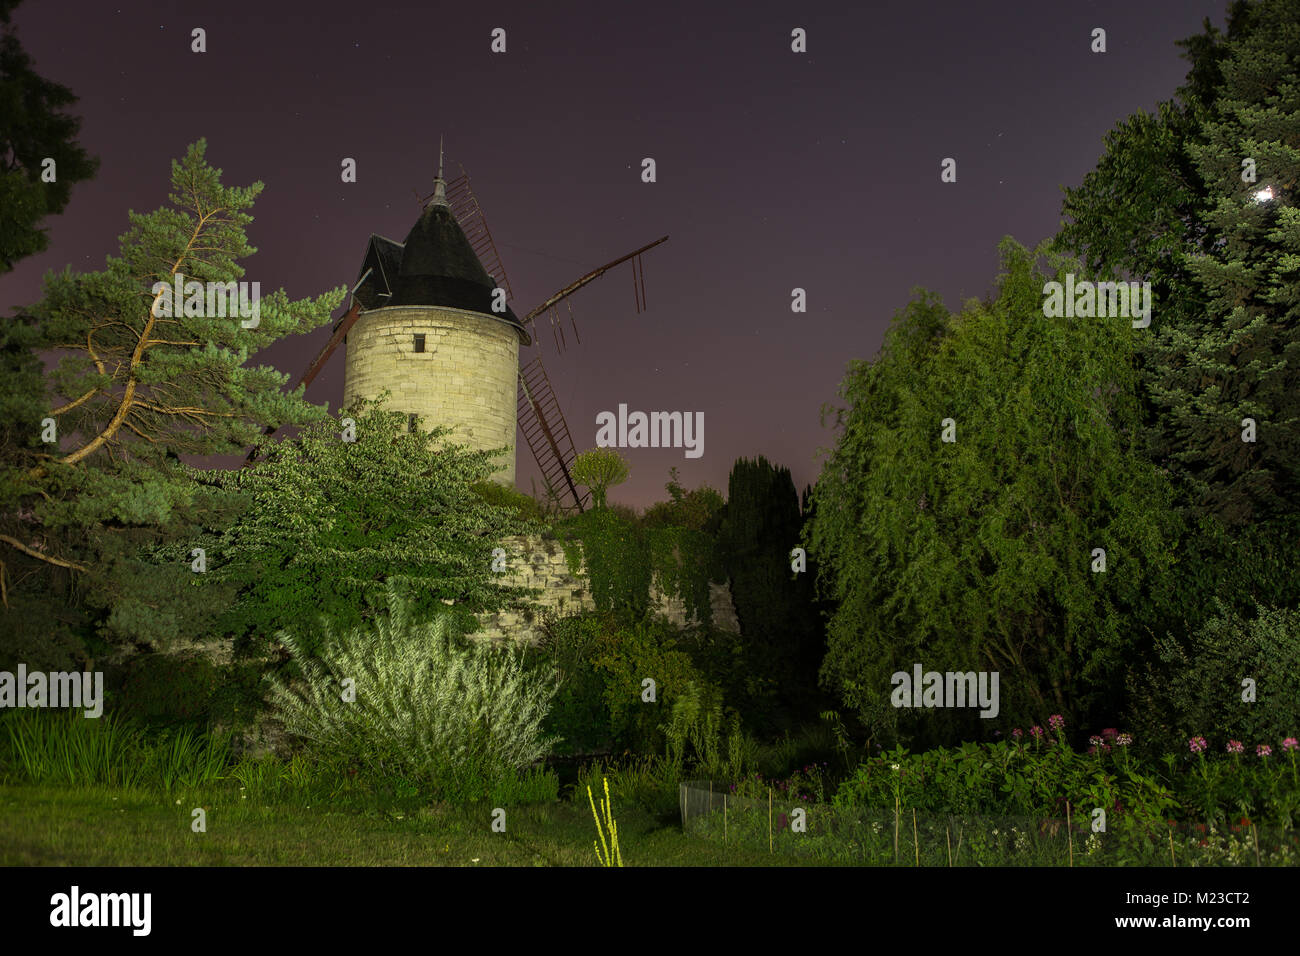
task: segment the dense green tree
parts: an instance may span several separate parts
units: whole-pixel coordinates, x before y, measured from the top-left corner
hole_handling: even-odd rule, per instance
[[[410,429],[408,415],[373,405],[363,405],[349,411],[353,426],[327,419],[308,425],[296,436],[270,446],[264,458],[251,468],[212,475],[214,482],[249,501],[248,510],[230,528],[211,538],[206,583],[236,588],[237,596],[221,619],[222,631],[260,643],[286,627],[309,645],[320,619],[339,630],[362,625],[385,606],[390,585],[410,594],[412,608],[420,614],[450,604],[464,627],[473,628],[472,615],[523,604],[528,596],[521,588],[504,583],[494,565],[494,548],[504,549],[506,565],[517,559],[502,542],[508,536],[540,530],[513,505],[488,502],[475,488],[494,471],[491,454],[447,442],[447,428]]]
[[[0,275],[10,271],[18,260],[45,250],[49,240],[40,222],[50,215],[63,212],[70,198],[72,186],[91,177],[99,165],[76,142],[81,120],[65,112],[77,99],[69,89],[37,75],[12,26],[12,15],[21,0],[0,0]]]
[[[1295,200],[1298,160],[1296,78],[1300,66],[1300,0],[1240,0],[1230,6],[1225,33],[1206,22],[1204,32],[1183,42],[1190,68],[1185,84],[1153,114],[1138,112],[1107,135],[1105,153],[1078,189],[1067,189],[1059,246],[1084,256],[1091,270],[1151,281],[1157,311],[1140,357],[1149,453],[1180,483],[1184,505],[1193,515],[1208,514],[1235,530],[1297,510],[1295,470],[1300,421],[1294,313],[1297,298]],[[1243,417],[1256,419],[1257,443],[1242,442]],[[1257,182],[1243,181],[1243,161],[1254,160]],[[1257,193],[1271,187],[1273,199],[1259,202]]]
[[[9,610],[0,610],[0,634],[17,630],[39,604],[79,609],[107,641],[161,644],[204,634],[219,601],[195,602],[198,566],[190,549],[238,511],[238,499],[184,462],[180,456],[236,455],[260,440],[265,426],[302,425],[322,417],[325,411],[281,390],[288,377],[267,366],[248,367],[249,356],[284,336],[306,332],[326,322],[346,290],[292,303],[282,290],[260,297],[257,320],[208,313],[208,307],[165,309],[155,283],[171,285],[177,276],[202,283],[238,282],[245,273],[237,261],[255,252],[245,240],[250,208],[263,186],[225,187],[205,160],[202,140],[172,165],[172,205],[148,214],[129,213],[131,228],[120,238],[121,257],[110,257],[101,272],[76,274],[69,269],[46,276],[43,297],[18,320],[27,331],[5,360],[22,364],[32,352],[54,353],[48,374],[37,380],[29,363],[17,380],[0,386],[4,404],[24,417],[7,422],[0,480],[0,578]]]
[[[1128,320],[1051,318],[1043,315],[1044,282],[1079,265],[1056,261],[1049,272],[1037,266],[1038,255],[1007,239],[1001,247],[1004,270],[991,301],[968,303],[960,314],[949,315],[936,298],[922,294],[898,314],[876,362],[853,362],[841,389],[840,433],[813,494],[817,509],[809,538],[836,604],[822,680],[876,733],[889,736],[898,730],[931,740],[988,727],[970,711],[900,711],[890,705],[891,673],[913,669],[999,672],[1001,720],[1044,722],[1050,713],[1064,713],[1079,722],[1114,705],[1122,674],[1143,639],[1140,609],[1168,567],[1178,526],[1168,508],[1168,486],[1139,452],[1134,392],[1136,335]],[[1105,549],[1105,572],[1093,571],[1097,548]]]
[[[1223,83],[1213,111],[1202,124],[1202,139],[1187,144],[1202,181],[1209,186],[1212,204],[1202,218],[1218,240],[1209,249],[1189,256],[1189,268],[1206,297],[1205,320],[1199,328],[1174,327],[1167,337],[1167,349],[1175,358],[1152,387],[1177,446],[1171,457],[1190,477],[1198,502],[1233,527],[1300,511],[1300,210],[1296,204],[1300,191],[1300,1],[1263,3],[1255,12],[1255,30],[1230,46],[1222,65]]]
[[[790,706],[802,703],[816,684],[816,622],[811,583],[806,575],[797,575],[791,568],[791,551],[799,544],[802,528],[799,499],[788,468],[777,468],[762,457],[752,460],[738,459],[729,474],[727,502],[718,538],[746,651],[750,698],[756,701],[778,700]]]

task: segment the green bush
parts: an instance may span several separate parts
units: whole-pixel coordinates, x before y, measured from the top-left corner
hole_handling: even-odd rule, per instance
[[[1156,643],[1160,663],[1152,674],[1139,678],[1131,721],[1139,735],[1163,750],[1182,750],[1192,736],[1215,734],[1220,746],[1229,738],[1250,744],[1263,743],[1275,744],[1300,729],[1300,610],[1258,606],[1253,616],[1244,615],[1219,604],[1217,612],[1184,643],[1168,637]],[[1244,678],[1254,679],[1256,699],[1252,702],[1242,700]]]
[[[680,648],[677,630],[662,619],[655,618],[603,631],[592,663],[604,679],[604,697],[609,710],[611,728],[617,741],[641,753],[660,752],[666,743],[663,727],[668,723],[674,704],[692,686],[710,698],[719,692],[700,675],[688,653]],[[655,703],[643,702],[644,682],[647,678],[655,680]]]
[[[321,623],[327,638],[320,660],[305,657],[292,634],[280,634],[306,677],[300,684],[272,677],[270,696],[289,733],[301,740],[310,754],[336,759],[380,777],[401,777],[431,790],[439,798],[464,801],[486,798],[500,783],[547,756],[554,740],[543,735],[543,722],[557,686],[553,674],[540,673],[512,651],[475,643],[462,646],[447,614],[438,613],[426,621],[412,620],[408,603],[390,587],[387,614],[370,625],[340,633],[327,621]],[[353,702],[345,699],[350,685],[356,693]]]
[[[558,673],[560,685],[544,723],[544,731],[559,738],[555,748],[557,753],[572,754],[608,751],[614,744],[609,708],[605,695],[605,681],[593,662],[603,628],[613,626],[607,615],[585,614],[548,621],[543,628],[543,637],[529,655],[542,667]]]
[[[646,754],[662,752],[668,740],[665,729],[671,724],[675,705],[688,694],[721,706],[721,689],[697,668],[689,651],[685,633],[659,617],[628,624],[612,613],[591,612],[548,623],[543,640],[532,654],[541,667],[555,669],[562,682],[545,730],[565,737],[564,751],[569,753],[605,750],[614,747]],[[643,679],[655,680],[655,702],[643,702]]]
[[[487,504],[495,508],[513,510],[521,519],[542,523],[546,521],[547,517],[542,506],[536,499],[513,488],[505,486],[493,481],[481,481],[472,486],[474,492]]]

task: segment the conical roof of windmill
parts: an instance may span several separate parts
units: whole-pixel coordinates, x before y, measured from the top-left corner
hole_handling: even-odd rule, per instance
[[[446,200],[443,180],[439,177],[435,193],[402,244],[378,235],[372,235],[358,277],[365,277],[354,293],[366,311],[391,306],[443,306],[480,313],[512,325],[527,345],[529,339],[519,319],[507,304],[503,313],[492,310],[496,283],[483,266]]]

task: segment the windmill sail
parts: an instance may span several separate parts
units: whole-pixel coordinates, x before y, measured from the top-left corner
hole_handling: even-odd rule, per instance
[[[539,356],[520,368],[518,406],[518,424],[541,471],[545,482],[560,498],[572,501],[565,510],[584,511],[589,499],[589,493],[579,493],[570,472],[576,453],[566,422]]]
[[[470,186],[469,178],[462,168],[460,177],[447,184],[446,198],[453,214],[483,266],[501,288],[506,291],[507,299],[514,298],[502,263],[481,208]]]

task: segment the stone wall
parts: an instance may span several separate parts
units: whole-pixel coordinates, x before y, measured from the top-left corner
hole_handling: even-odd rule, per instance
[[[550,611],[557,614],[570,614],[595,609],[584,564],[577,575],[570,573],[563,546],[558,540],[530,536],[510,538],[502,544],[511,555],[508,572],[502,575],[503,582],[542,590],[537,600],[544,610],[528,615],[518,611],[481,615],[483,629],[477,636],[495,640],[505,639],[530,643],[539,639],[543,613]],[[713,625],[739,634],[739,625],[727,585],[710,584]],[[652,586],[650,597],[653,610],[679,626],[694,622],[681,600],[668,597],[656,586]]]
[[[385,389],[391,391],[390,408],[423,416],[426,429],[440,424],[456,427],[451,439],[482,450],[506,446],[509,451],[498,459],[505,469],[494,474],[492,479],[509,487],[514,486],[519,362],[519,334],[506,323],[477,313],[445,307],[395,306],[363,312],[347,336],[344,408],[360,398],[375,400]],[[415,352],[415,335],[424,334],[424,352]]]

